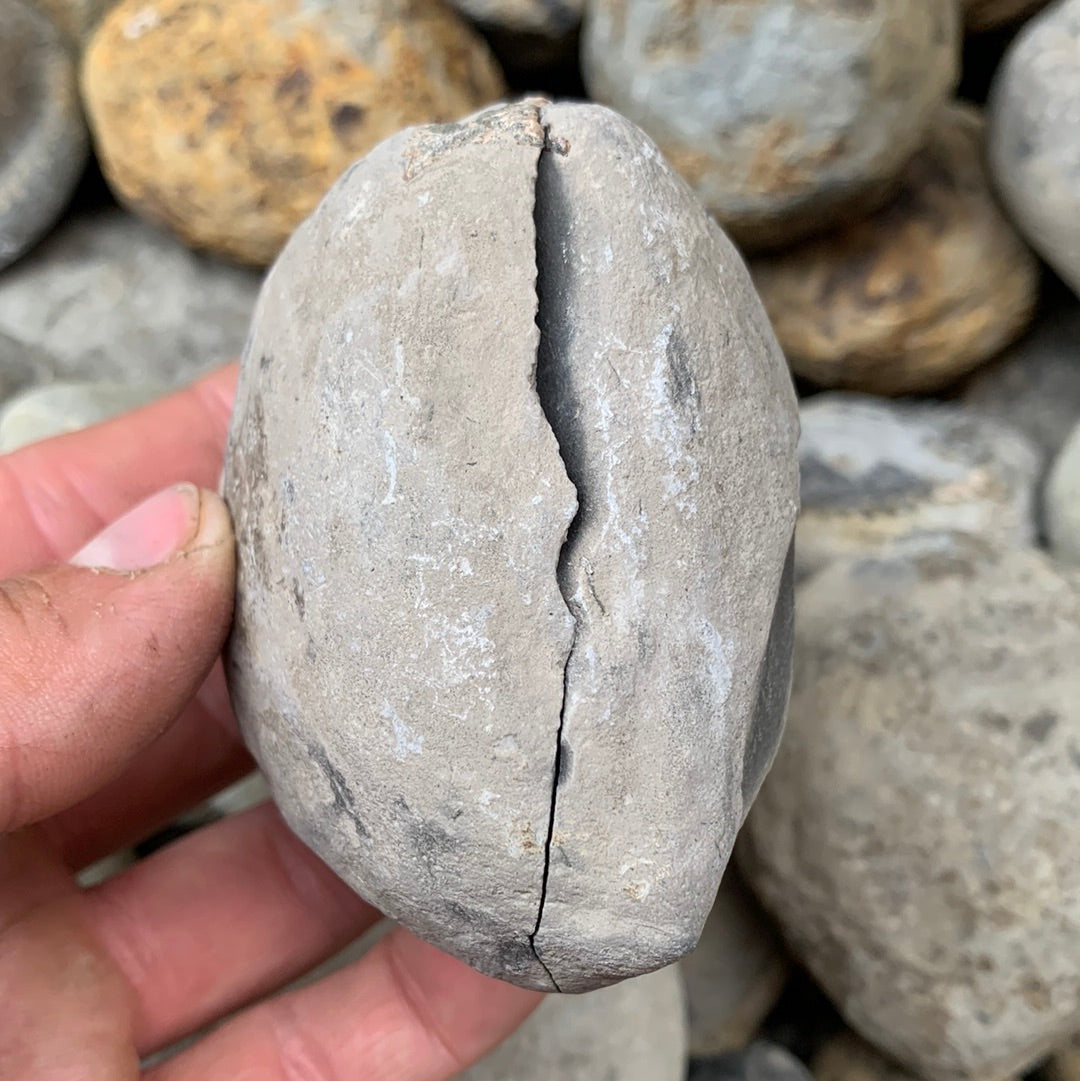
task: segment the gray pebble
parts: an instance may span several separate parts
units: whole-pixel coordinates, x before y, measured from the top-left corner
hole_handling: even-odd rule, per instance
[[[1080,0],[1060,0],[1026,24],[1012,45],[995,77],[989,102],[988,157],[997,187],[1015,223],[1031,244],[1073,289],[1080,295],[1080,62]]]
[[[79,100],[75,62],[58,30],[47,17],[21,0],[0,0],[0,269],[17,259],[49,230],[67,204],[86,163],[89,140]]]
[[[882,203],[924,138],[932,118],[956,82],[961,34],[957,5],[934,0],[749,0],[739,3],[684,4],[677,0],[592,0],[587,9],[581,58],[590,96],[619,110],[650,134],[732,236],[746,248],[783,245],[826,229],[857,211]]]
[[[0,274],[0,333],[53,356],[58,379],[122,382],[154,380],[177,385],[237,356],[242,348],[262,275],[193,254],[173,239],[121,210],[112,209],[70,218],[47,241],[13,267]]]
[[[785,1048],[767,1041],[756,1041],[744,1050],[694,1062],[687,1081],[814,1081],[807,1067]]]
[[[488,973],[541,989],[585,990],[671,963],[695,946],[739,826],[778,742],[788,681],[791,533],[796,512],[796,408],[786,367],[740,259],[651,143],[629,123],[598,107],[524,104],[489,111],[460,124],[403,131],[351,169],[291,241],[266,281],[245,354],[224,483],[237,528],[239,564],[237,616],[227,668],[242,728],[290,825],[360,893],[421,936]]]
[[[1059,453],[1048,476],[1045,492],[1045,517],[1050,548],[1057,557],[1071,564],[1080,564],[1080,423],[1074,429]]]
[[[1025,1069],[1080,1027],[1080,834],[1074,821],[1080,795],[1080,579],[1034,548],[995,552],[958,537],[950,549],[836,563],[806,583],[798,592],[794,680],[786,736],[740,840],[741,865],[762,901],[779,919],[787,941],[857,1031],[920,1077],[940,1081],[998,1078]]]
[[[800,454],[802,507],[797,532],[796,557],[797,577],[802,578],[842,556],[883,554],[898,542],[916,535],[956,531],[982,537],[996,544],[1024,546],[1035,543],[1035,497],[1042,466],[1041,455],[1024,435],[1001,420],[960,405],[932,402],[891,401],[857,394],[829,393],[802,402]]]

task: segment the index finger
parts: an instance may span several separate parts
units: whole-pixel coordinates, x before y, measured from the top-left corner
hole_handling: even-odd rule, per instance
[[[239,366],[233,363],[212,373],[183,390],[136,411],[85,430],[33,444],[0,458],[0,507],[4,508],[4,528],[0,533],[0,578],[10,577],[68,557],[109,522],[158,490],[185,480],[212,490],[217,487]]]

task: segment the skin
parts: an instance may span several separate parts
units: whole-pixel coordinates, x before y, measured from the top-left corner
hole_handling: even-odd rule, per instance
[[[86,431],[35,444],[0,459],[0,793],[0,1077],[33,1077],[37,1081],[299,1081],[435,1081],[455,1076],[512,1031],[539,1001],[539,995],[486,978],[397,928],[359,961],[315,984],[266,1001],[257,1001],[334,953],[381,917],[294,838],[269,803],[190,834],[95,888],[80,890],[72,873],[140,837],[252,768],[228,705],[218,654],[229,625],[233,590],[233,540],[227,510],[215,494],[236,375],[231,365],[172,397]],[[154,493],[182,481],[200,487],[191,516],[167,500],[156,529],[175,532],[181,550],[144,570],[121,572],[65,564],[106,526]],[[236,1010],[242,1011],[191,1048],[140,1075],[139,1059]]]

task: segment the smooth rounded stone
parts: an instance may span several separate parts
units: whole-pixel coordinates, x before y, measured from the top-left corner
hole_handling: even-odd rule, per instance
[[[51,381],[56,371],[56,360],[43,350],[27,344],[0,332],[0,407],[19,392],[33,385]]]
[[[451,6],[482,28],[503,63],[516,69],[542,67],[576,55],[577,37],[581,22],[584,0],[449,0]]]
[[[1030,243],[1072,288],[1080,295],[1080,62],[1080,0],[1061,0],[1030,20],[1023,28],[1004,59],[993,84],[988,105],[988,159],[999,192],[1012,219]]]
[[[1072,298],[1040,316],[1029,333],[1003,354],[998,361],[976,374],[963,390],[962,400],[984,412],[1000,417],[1024,432],[1043,452],[1046,466],[1052,462],[1080,417],[1080,303]]]
[[[1046,5],[1047,0],[962,0],[962,8],[966,28],[970,32],[979,32],[998,27],[1027,17]]]
[[[45,243],[0,276],[0,333],[54,358],[56,377],[70,380],[183,382],[238,355],[243,347],[261,279],[259,274],[194,255],[173,239],[123,211],[116,209],[70,218]]]
[[[1080,1031],[1071,1040],[1056,1049],[1044,1069],[1045,1081],[1080,1081]]]
[[[1057,557],[1071,564],[1080,564],[1080,424],[1077,424],[1055,460],[1047,478],[1044,500],[1045,517],[1050,548]]]
[[[36,441],[77,431],[143,405],[165,393],[168,388],[162,384],[57,383],[27,390],[8,402],[0,411],[0,453],[6,453]]]
[[[733,1052],[712,1058],[693,1060],[687,1081],[813,1081],[813,1077],[803,1063],[785,1048],[771,1042],[760,1040],[753,1043],[743,1051]]]
[[[79,100],[75,63],[57,29],[45,15],[20,0],[0,0],[0,235],[0,268],[7,266],[36,243],[49,230],[68,203],[87,160],[88,138]]]
[[[687,997],[690,1031],[690,1053],[694,1056],[711,1056],[746,1047],[758,1032],[762,1022],[779,998],[789,975],[789,958],[775,929],[741,879],[735,866],[728,866],[697,948],[681,962]]]
[[[84,94],[103,169],[117,196],[137,212],[174,231],[189,244],[248,264],[270,263],[294,228],[311,212],[339,174],[382,139],[409,124],[456,119],[504,93],[502,75],[481,38],[438,0],[234,0],[226,5],[208,0],[123,0],[107,15],[88,48],[83,69]]]
[[[955,537],[951,548],[925,549],[903,557],[834,563],[798,591],[794,681],[785,738],[739,842],[741,864],[759,897],[779,919],[786,939],[857,1031],[920,1077],[936,1080],[1001,1078],[1024,1069],[1076,1031],[1080,1022],[1080,960],[1075,929],[1080,919],[1080,834],[1074,826],[1080,791],[1080,687],[1075,659],[1080,649],[1080,577],[1033,548],[995,552],[969,538]]]
[[[423,937],[485,972],[539,989],[585,990],[665,965],[692,950],[707,917],[736,833],[778,742],[788,684],[791,548],[797,489],[797,411],[786,367],[739,256],[643,133],[600,106],[526,103],[485,112],[458,125],[412,129],[392,138],[347,173],[294,236],[268,277],[252,324],[230,435],[224,488],[238,531],[238,604],[226,671],[244,733],[290,826],[364,897]]]
[[[675,0],[590,0],[585,23],[581,63],[590,96],[619,110],[647,130],[732,236],[746,248],[784,245],[827,229],[854,212],[881,203],[922,141],[937,108],[946,98],[958,79],[960,28],[956,4],[932,0],[758,0],[687,5]]]
[[[983,121],[973,107],[954,104],[940,110],[924,146],[906,168],[898,194],[881,209],[818,240],[751,262],[752,275],[788,360],[795,372],[821,385],[888,394],[926,392],[944,387],[1003,350],[1030,322],[1038,297],[1039,271],[1037,262],[999,209],[983,164]]]
[[[800,467],[802,504],[797,532],[796,576],[799,580],[840,557],[885,554],[897,541],[914,535],[956,531],[981,537],[1001,546],[1033,545],[1036,538],[1036,491],[1043,464],[1039,451],[1022,433],[1001,420],[962,405],[931,402],[895,402],[862,395],[836,392],[812,397],[801,405]]]
[[[669,1081],[683,1081],[686,1069],[687,1037],[683,991],[676,966],[582,995],[549,995],[524,1024],[484,1060],[461,1075],[459,1081]]]
[[[83,44],[109,8],[114,4],[117,0],[28,0],[32,5],[46,14],[72,44],[77,48]]]
[[[815,1081],[920,1081],[920,1079],[881,1053],[852,1031],[843,1031],[832,1036],[818,1051],[811,1064]]]

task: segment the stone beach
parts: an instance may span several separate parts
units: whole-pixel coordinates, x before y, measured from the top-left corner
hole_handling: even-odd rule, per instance
[[[0,0],[0,455],[119,416],[242,356],[242,376],[222,486],[237,526],[240,592],[226,664],[237,715],[260,770],[80,874],[85,888],[126,872],[157,847],[273,797],[293,831],[359,893],[405,927],[486,973],[552,994],[513,1037],[459,1077],[489,1081],[1080,1081],[1080,333],[1080,0],[259,0]],[[362,959],[388,922],[305,977],[318,980]]]

